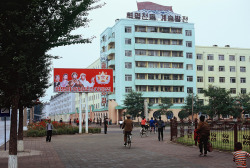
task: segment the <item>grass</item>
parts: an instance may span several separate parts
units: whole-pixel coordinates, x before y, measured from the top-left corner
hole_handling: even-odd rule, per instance
[[[232,130],[227,130],[219,131],[221,130],[214,131],[216,130],[211,130],[210,135],[210,140],[212,144],[214,149],[226,150],[229,151],[234,151],[234,131]],[[243,150],[250,152],[250,130],[246,130],[248,131],[238,131],[238,142],[241,142],[243,145]],[[183,137],[179,137],[177,138],[177,142],[183,144],[188,145],[190,146],[195,145],[194,137],[193,133],[192,135],[189,139],[187,135],[186,135]],[[247,135],[249,140],[243,139],[243,135]],[[245,145],[244,146],[243,141],[247,141],[249,143]]]

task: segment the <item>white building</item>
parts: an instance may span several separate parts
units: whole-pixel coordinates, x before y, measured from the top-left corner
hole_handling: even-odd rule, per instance
[[[70,114],[74,114],[75,112],[75,93],[60,93],[53,96],[51,97],[50,104],[50,111],[49,115],[52,120],[58,121],[62,118],[64,122],[69,122],[69,118]]]
[[[47,119],[49,115],[50,111],[50,103],[47,102],[43,104],[42,113],[42,117],[40,118],[44,119]]]

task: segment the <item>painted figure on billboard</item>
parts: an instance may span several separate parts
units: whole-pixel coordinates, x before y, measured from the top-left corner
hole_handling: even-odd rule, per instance
[[[63,81],[61,83],[61,87],[67,87],[69,82],[68,79],[68,74],[66,72],[63,76]]]
[[[95,82],[94,78],[95,80],[94,76],[91,80],[91,83],[89,83],[86,79],[86,74],[85,73],[81,73],[79,80],[80,82],[83,86],[84,87],[94,87]]]
[[[57,75],[55,77],[54,87],[60,87],[60,77],[61,76]]]
[[[68,84],[69,84],[70,87],[82,87],[82,84],[78,81],[77,76],[78,78],[78,74],[75,72],[73,72],[71,76],[72,76],[72,80],[70,80]]]

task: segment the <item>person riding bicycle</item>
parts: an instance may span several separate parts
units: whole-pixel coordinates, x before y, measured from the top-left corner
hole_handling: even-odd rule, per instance
[[[127,135],[130,135],[133,129],[133,121],[131,120],[131,116],[129,115],[125,116],[128,118],[124,121],[122,128],[123,130],[124,128],[124,144],[126,147],[127,143],[126,145],[127,139]]]
[[[142,129],[144,129],[145,131],[146,127],[146,122],[147,122],[144,116],[141,121],[141,125]]]
[[[154,121],[152,116],[150,122],[149,120],[151,131],[154,130],[155,133],[155,119]]]

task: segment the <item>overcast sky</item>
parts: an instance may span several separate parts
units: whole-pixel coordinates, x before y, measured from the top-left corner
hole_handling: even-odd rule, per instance
[[[194,23],[195,29],[195,44],[201,46],[211,46],[215,44],[221,46],[230,45],[231,47],[250,48],[250,0],[151,0],[151,2],[166,6],[172,6],[174,12],[183,16],[188,16],[189,20],[189,23]],[[85,68],[99,58],[100,54],[100,34],[108,27],[112,27],[115,23],[116,19],[126,18],[126,13],[128,12],[137,11],[137,7],[136,0],[102,0],[102,2],[106,2],[106,5],[102,8],[91,11],[89,17],[92,20],[89,24],[89,28],[79,29],[75,32],[83,34],[86,37],[96,36],[96,37],[91,44],[74,45],[55,48],[48,52],[51,54],[61,56],[61,59],[53,61],[53,68]],[[46,92],[46,96],[40,100],[44,102],[50,100],[51,95],[54,95],[52,86]],[[138,0],[138,2],[143,2],[142,0]],[[50,82],[53,82],[52,77]]]

